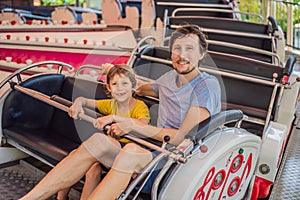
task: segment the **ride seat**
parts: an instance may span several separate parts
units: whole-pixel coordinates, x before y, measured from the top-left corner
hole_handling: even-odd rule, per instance
[[[136,73],[138,75],[155,80],[159,78],[160,76],[169,71],[173,68],[172,67],[171,65],[164,64],[158,61],[150,61],[146,59],[141,58],[139,55],[144,55],[163,59],[170,60],[170,52],[167,48],[161,47],[157,47],[150,45],[146,47],[138,54],[132,66]]]
[[[129,7],[129,6],[125,8],[126,17],[122,19],[122,7],[119,1],[117,0],[102,0],[102,20],[103,18],[105,24],[109,26],[125,26],[129,27],[133,29],[137,29],[139,26],[139,13],[137,8],[135,7]]]
[[[1,23],[5,22],[6,21],[12,24],[12,22],[15,22],[17,24],[23,24],[24,22],[17,13],[9,12],[1,12],[0,15],[0,19]]]
[[[83,13],[82,14],[82,22],[85,24],[91,24],[98,23],[98,18],[96,13],[89,12],[85,12]]]
[[[54,11],[51,14],[51,16],[53,24],[65,24],[65,23],[69,24],[73,24],[77,22],[76,15],[75,13],[71,11],[71,9],[63,7],[56,7]]]
[[[8,94],[3,105],[2,120],[2,125],[3,135],[7,138],[9,143],[17,147],[44,162],[54,166],[70,152],[79,146],[79,145],[93,134],[101,131],[93,127],[91,123],[84,120],[75,120],[68,116],[67,112],[63,111],[25,94],[15,90]],[[60,74],[39,74],[41,75],[31,77],[21,83],[21,86],[37,91],[49,96],[51,100],[61,103],[68,107],[70,106],[72,101],[81,96],[92,99],[108,99],[107,92],[104,84],[82,79],[77,79],[73,77],[66,77]],[[157,104],[157,100],[144,97],[137,97],[146,103],[148,107]],[[86,110],[85,114],[95,118],[101,116],[96,111]],[[157,120],[153,119],[152,124]]]
[[[76,148],[87,138],[94,133],[99,131],[89,123],[82,120],[74,120],[69,117],[67,113],[45,103],[17,91],[12,91],[6,99],[3,109],[2,120],[3,133],[13,145],[17,145],[38,156],[38,158],[47,162],[51,165],[55,165],[72,150]],[[79,96],[96,99],[107,98],[106,91],[101,85],[90,81],[82,80],[77,80],[72,77],[65,77],[62,75],[39,75],[41,76],[30,78],[21,84],[23,87],[30,88],[50,96],[57,95],[71,101]]]

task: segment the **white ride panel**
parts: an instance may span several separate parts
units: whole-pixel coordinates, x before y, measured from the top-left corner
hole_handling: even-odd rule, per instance
[[[228,128],[221,131],[217,131],[206,139],[202,145],[205,145],[209,150],[205,153],[201,152],[188,160],[186,164],[178,165],[177,170],[174,170],[171,177],[164,186],[159,196],[159,199],[167,200],[180,199],[192,199],[196,200],[205,199],[241,199],[245,194],[254,171],[258,157],[261,140],[258,136],[251,134],[243,129]]]

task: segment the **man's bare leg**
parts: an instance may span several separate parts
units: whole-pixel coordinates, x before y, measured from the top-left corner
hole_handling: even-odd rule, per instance
[[[19,200],[42,200],[47,198],[53,195],[58,191],[66,188],[71,186],[77,182],[88,170],[94,163],[102,159],[104,163],[111,164],[109,159],[113,160],[120,150],[118,142],[102,134],[97,133],[92,136],[77,149],[72,152],[52,169],[30,192]]]
[[[133,143],[129,143],[122,149],[116,158],[112,168],[91,195],[89,200],[107,200],[116,199],[120,195],[122,191],[126,189],[130,181],[131,177],[134,172],[140,172],[152,159],[152,154],[148,151]]]

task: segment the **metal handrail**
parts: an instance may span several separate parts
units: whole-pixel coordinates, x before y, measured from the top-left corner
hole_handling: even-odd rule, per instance
[[[238,79],[261,84],[272,86],[279,85],[277,86],[281,85],[281,83],[277,83],[275,82],[257,78],[255,77],[251,77],[243,75],[230,73],[228,72],[218,70],[204,67],[199,67],[199,70],[209,73],[214,74],[220,75],[224,76]],[[171,65],[172,63],[172,61],[167,60],[150,56],[142,55],[139,56],[143,59],[146,59],[151,61],[162,62],[160,63]]]
[[[241,14],[250,15],[256,17],[258,17],[262,23],[263,21],[264,20],[262,16],[258,14],[246,12],[237,11],[233,10],[216,9],[208,8],[178,8],[173,11],[171,16],[173,17],[177,15],[176,14],[177,12],[186,11],[200,11],[217,12],[226,13]]]
[[[8,82],[12,79],[12,78],[17,77],[19,82],[21,82],[22,81],[20,75],[22,73],[29,70],[30,69],[37,67],[41,65],[45,65],[50,64],[59,65],[59,67],[57,71],[57,73],[61,74],[62,72],[63,67],[67,67],[70,71],[73,71],[74,69],[74,67],[66,63],[57,61],[43,61],[41,62],[34,63],[32,64],[27,66],[16,71],[10,75],[0,83],[0,89]]]
[[[277,62],[273,63],[274,64],[279,65],[281,64],[279,55],[273,52],[268,51],[259,49],[257,48],[247,46],[243,45],[236,44],[225,42],[213,40],[207,40],[207,43],[210,44],[217,45],[234,48],[244,50],[251,52],[258,53],[264,55],[271,56],[275,58]],[[163,40],[162,44],[170,40],[170,37],[165,37]],[[169,47],[167,46],[161,45],[161,46],[165,47]]]
[[[87,69],[92,69],[100,71],[106,70],[104,69],[100,66],[92,65],[84,65],[80,67],[76,70],[76,71],[74,75],[74,77],[77,77],[80,73],[82,70]]]
[[[139,49],[145,41],[149,39],[153,40],[157,40],[156,39],[154,36],[148,35],[150,36],[147,36],[141,39],[133,50],[130,57],[127,62],[127,65],[130,66],[131,66],[132,61],[133,62],[136,52],[138,52]]]

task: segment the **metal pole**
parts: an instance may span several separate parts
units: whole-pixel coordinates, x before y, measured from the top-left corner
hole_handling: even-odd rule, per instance
[[[287,4],[287,41],[288,49],[291,50],[289,46],[293,46],[293,8],[292,4],[290,4],[294,1],[290,0],[287,2],[291,2]]]
[[[270,0],[262,0],[262,9],[261,13],[263,17],[265,24],[267,21],[269,15],[270,17],[270,8],[271,10],[270,6],[270,2],[271,4]]]

